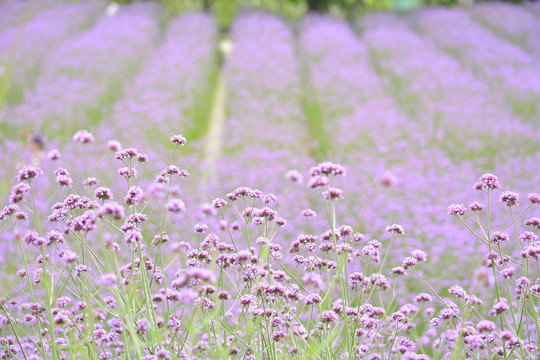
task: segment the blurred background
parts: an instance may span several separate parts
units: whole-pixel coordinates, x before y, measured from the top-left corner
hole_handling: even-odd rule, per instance
[[[365,11],[387,10],[408,11],[424,6],[443,5],[441,6],[471,5],[478,3],[493,2],[489,0],[471,0],[156,0],[161,2],[172,12],[185,11],[189,9],[202,9],[213,12],[222,26],[227,26],[238,9],[245,7],[256,7],[268,9],[278,12],[287,18],[294,19],[300,17],[308,12],[315,12],[330,13],[351,19]],[[507,0],[502,2],[520,4],[526,2],[534,2],[537,0]],[[133,0],[125,0],[118,3],[126,3],[133,2]]]

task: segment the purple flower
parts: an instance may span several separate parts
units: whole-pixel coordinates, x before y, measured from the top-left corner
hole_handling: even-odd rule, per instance
[[[109,188],[103,187],[98,187],[95,191],[95,197],[101,200],[112,200],[113,198],[113,196],[112,192]]]
[[[43,171],[38,167],[37,167],[29,165],[28,166],[24,166],[18,173],[18,181],[31,180],[43,174]]]
[[[496,330],[498,328],[497,327],[494,322],[487,320],[482,320],[477,323],[477,328],[479,332],[491,332]]]
[[[217,198],[212,201],[212,206],[217,209],[218,209],[227,205],[227,202],[224,200],[220,198]]]
[[[25,183],[20,183],[16,185],[15,185],[12,189],[10,197],[10,202],[14,204],[20,202],[24,200],[24,194],[28,192],[30,189],[30,185],[29,185]]]
[[[186,210],[186,206],[184,202],[180,199],[173,199],[169,201],[166,206],[166,209],[171,212],[176,213],[182,212]]]
[[[514,267],[509,267],[504,269],[500,272],[502,276],[506,279],[511,278],[513,276],[515,269]]]
[[[115,152],[119,152],[122,148],[121,144],[119,141],[115,140],[110,140],[109,142],[108,140],[107,147],[108,149]]]
[[[536,193],[533,193],[528,195],[528,200],[533,204],[540,204],[540,195]]]
[[[244,294],[246,295],[242,295],[240,299],[240,305],[243,307],[249,306],[256,303],[256,299],[255,296],[248,294]]]
[[[316,287],[317,289],[322,290],[324,286],[324,283],[322,279],[319,274],[313,273],[306,273],[303,277],[302,279],[305,285],[312,285]]]
[[[329,179],[325,176],[315,176],[309,179],[307,186],[310,188],[314,188],[323,187],[329,184]]]
[[[459,215],[464,215],[466,210],[464,206],[459,204],[453,204],[448,207],[447,212],[450,215],[454,215],[452,216]]]
[[[61,186],[71,187],[73,181],[72,178],[66,175],[59,175],[56,178],[56,182]]]
[[[509,310],[511,310],[510,309],[509,305],[505,302],[504,301],[500,301],[495,303],[489,312],[490,315],[499,315]]]
[[[385,231],[392,233],[399,234],[404,234],[404,231],[402,226],[394,223],[395,224],[390,225],[385,228]]]
[[[170,138],[170,141],[178,145],[183,146],[186,144],[186,138],[181,135],[175,135]]]
[[[119,204],[115,202],[109,202],[101,206],[98,210],[98,215],[99,217],[103,217],[104,215],[108,215],[112,217],[112,218],[116,220],[120,220],[124,218],[124,207]]]
[[[504,203],[505,205],[509,207],[518,205],[519,195],[518,193],[510,191],[505,191],[507,192],[503,192],[500,196],[500,201]]]
[[[86,130],[78,130],[73,137],[73,140],[84,144],[92,142],[95,140],[92,134]]]
[[[505,241],[509,241],[509,236],[506,234],[505,233],[496,231],[491,234],[491,240],[492,242],[497,244]]]
[[[330,175],[336,175],[334,176],[340,175],[344,176],[346,175],[346,171],[344,167],[342,165],[329,162],[324,162],[315,166],[310,169],[309,174],[312,177],[314,177],[322,174],[327,176]]]
[[[413,258],[414,258],[418,261],[426,261],[427,259],[427,254],[423,251],[418,249],[414,249],[411,254]]]
[[[469,207],[471,210],[476,212],[481,211],[484,209],[484,205],[478,202],[472,202],[469,206]]]
[[[329,311],[325,311],[321,313],[320,319],[322,323],[327,323],[334,324],[339,320],[339,316],[334,311],[330,310]]]
[[[59,307],[64,308],[68,306],[71,303],[72,299],[66,296],[62,296],[64,297],[60,297],[57,299],[57,303]]]
[[[126,196],[124,200],[128,205],[132,205],[143,201],[144,197],[144,193],[142,189],[140,187],[136,186],[132,186],[128,191]]]
[[[399,185],[399,178],[395,175],[393,173],[386,171],[383,175],[379,180],[379,183],[385,186],[389,187],[396,186],[398,183]]]
[[[48,156],[49,160],[56,161],[54,160],[59,160],[61,156],[60,152],[56,149],[52,149],[54,150],[50,150],[47,154],[47,158]]]
[[[292,182],[301,183],[303,179],[303,178],[302,174],[299,171],[295,170],[289,170],[286,174],[287,179],[291,180]]]
[[[456,341],[459,337],[459,333],[455,330],[451,329],[449,329],[442,334],[442,338],[447,341],[452,342]]]
[[[98,283],[103,286],[113,286],[117,284],[118,279],[116,275],[111,273],[106,273],[99,278]]]
[[[336,188],[330,187],[328,190],[323,192],[323,198],[326,200],[343,199],[343,190]]]
[[[433,300],[432,296],[430,294],[424,293],[420,293],[415,297],[415,301],[418,302],[429,302]]]
[[[495,175],[488,173],[485,174],[481,176],[479,181],[483,189],[484,188],[490,190],[496,189],[500,187],[500,184],[498,179]]]

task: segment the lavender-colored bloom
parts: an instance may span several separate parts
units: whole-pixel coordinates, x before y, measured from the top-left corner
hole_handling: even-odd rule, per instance
[[[452,342],[456,341],[459,337],[459,335],[457,331],[452,329],[445,331],[442,336],[443,339],[447,341]]]
[[[491,190],[496,189],[500,187],[500,184],[497,176],[494,175],[489,173],[485,173],[487,174],[482,175],[479,180],[482,185],[482,187]]]
[[[500,201],[504,203],[507,206],[514,206],[518,205],[519,195],[518,193],[510,191],[505,191],[507,192],[503,192],[500,196]]]
[[[476,325],[479,332],[489,332],[494,331],[498,328],[497,327],[492,321],[486,320],[481,320]]]
[[[502,242],[509,241],[509,236],[505,233],[496,231],[491,234],[491,241],[498,244]]]
[[[24,166],[18,173],[18,180],[21,181],[27,180],[31,180],[43,174],[43,171],[38,167],[37,167],[29,165],[28,166]]]
[[[144,193],[142,189],[140,187],[136,186],[132,186],[128,191],[126,196],[124,199],[125,202],[130,205],[138,203],[143,201],[144,197]]]
[[[98,283],[103,286],[113,286],[117,284],[118,279],[116,275],[111,273],[106,273],[108,274],[105,274],[99,278]]]
[[[484,209],[484,205],[478,202],[472,202],[469,206],[470,210],[475,212],[482,211]]]
[[[112,192],[109,188],[103,187],[98,187],[95,191],[95,197],[101,200],[112,200],[113,198],[113,196]]]
[[[56,149],[52,149],[54,150],[50,150],[47,154],[47,157],[51,160],[59,160],[61,156],[60,152]]]
[[[528,195],[528,200],[533,204],[540,204],[540,195],[536,193],[533,193]]]
[[[459,204],[453,204],[449,206],[447,212],[450,215],[464,215],[466,210],[464,206]]]
[[[500,301],[495,303],[494,304],[489,313],[491,314],[489,315],[500,315],[505,312],[509,310],[511,310],[510,309],[509,305],[505,302],[504,301]]]
[[[169,201],[166,206],[167,210],[171,212],[176,213],[182,212],[186,210],[186,206],[184,202],[180,199],[173,199]]]
[[[426,261],[427,259],[427,254],[423,251],[418,249],[414,249],[411,254],[413,258],[414,258],[418,261]]]
[[[399,234],[404,234],[404,231],[402,226],[394,223],[395,224],[389,225],[385,228],[385,231],[392,233]]]
[[[186,143],[186,138],[181,135],[175,135],[170,138],[170,140],[171,142],[181,146],[184,146]]]
[[[212,201],[212,206],[217,209],[218,209],[227,205],[227,202],[224,200],[220,198],[217,198]]]
[[[320,322],[334,324],[339,320],[339,316],[333,311],[332,310],[328,311],[324,311],[320,316]]]
[[[324,285],[323,281],[319,275],[315,273],[308,273],[304,275],[302,279],[305,285],[314,285],[317,289],[322,290]]]
[[[536,75],[538,71],[538,64],[533,56],[517,46],[496,36],[476,22],[462,9],[447,10],[443,9],[431,9],[414,18],[415,26],[420,29],[423,35],[434,41],[442,48],[454,54],[462,64],[466,68],[473,72],[490,85],[494,93],[504,101],[509,102],[514,108],[519,116],[528,119],[537,111],[520,111],[524,104],[533,104],[537,102],[540,94],[540,84]],[[515,18],[514,23],[521,22]]]
[[[295,170],[290,170],[286,173],[286,177],[290,180],[297,183],[301,183],[303,179],[303,177],[301,173],[299,171]]]
[[[89,143],[95,141],[94,137],[91,133],[86,130],[81,130],[77,132],[76,132],[74,136],[73,135],[73,140],[82,143]]]

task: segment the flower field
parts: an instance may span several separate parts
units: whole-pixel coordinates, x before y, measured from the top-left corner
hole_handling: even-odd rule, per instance
[[[0,359],[401,359],[405,360],[532,359],[540,358],[540,174],[536,167],[540,160],[540,6],[497,3],[451,8],[428,7],[407,13],[367,12],[347,21],[337,16],[313,14],[294,20],[260,8],[241,9],[228,28],[221,28],[212,13],[195,11],[172,15],[158,2],[138,2],[126,5],[96,1],[47,0],[34,3],[0,0],[0,303]]]

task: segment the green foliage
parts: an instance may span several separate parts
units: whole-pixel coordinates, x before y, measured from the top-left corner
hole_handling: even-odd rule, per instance
[[[239,0],[214,0],[213,3],[212,9],[217,22],[220,29],[228,29],[236,13],[239,4]]]
[[[434,5],[451,6],[466,3],[473,3],[475,0],[160,0],[171,14],[183,12],[195,9],[202,9],[214,12],[221,29],[227,29],[232,19],[240,7],[263,7],[271,11],[278,12],[288,19],[295,19],[303,15],[308,11],[325,12],[329,12],[342,15],[347,17],[351,17],[360,12],[372,10],[389,10],[408,11],[426,5]],[[119,0],[118,3],[127,3],[136,1],[138,0]],[[511,0],[508,2],[522,2],[519,0]]]

